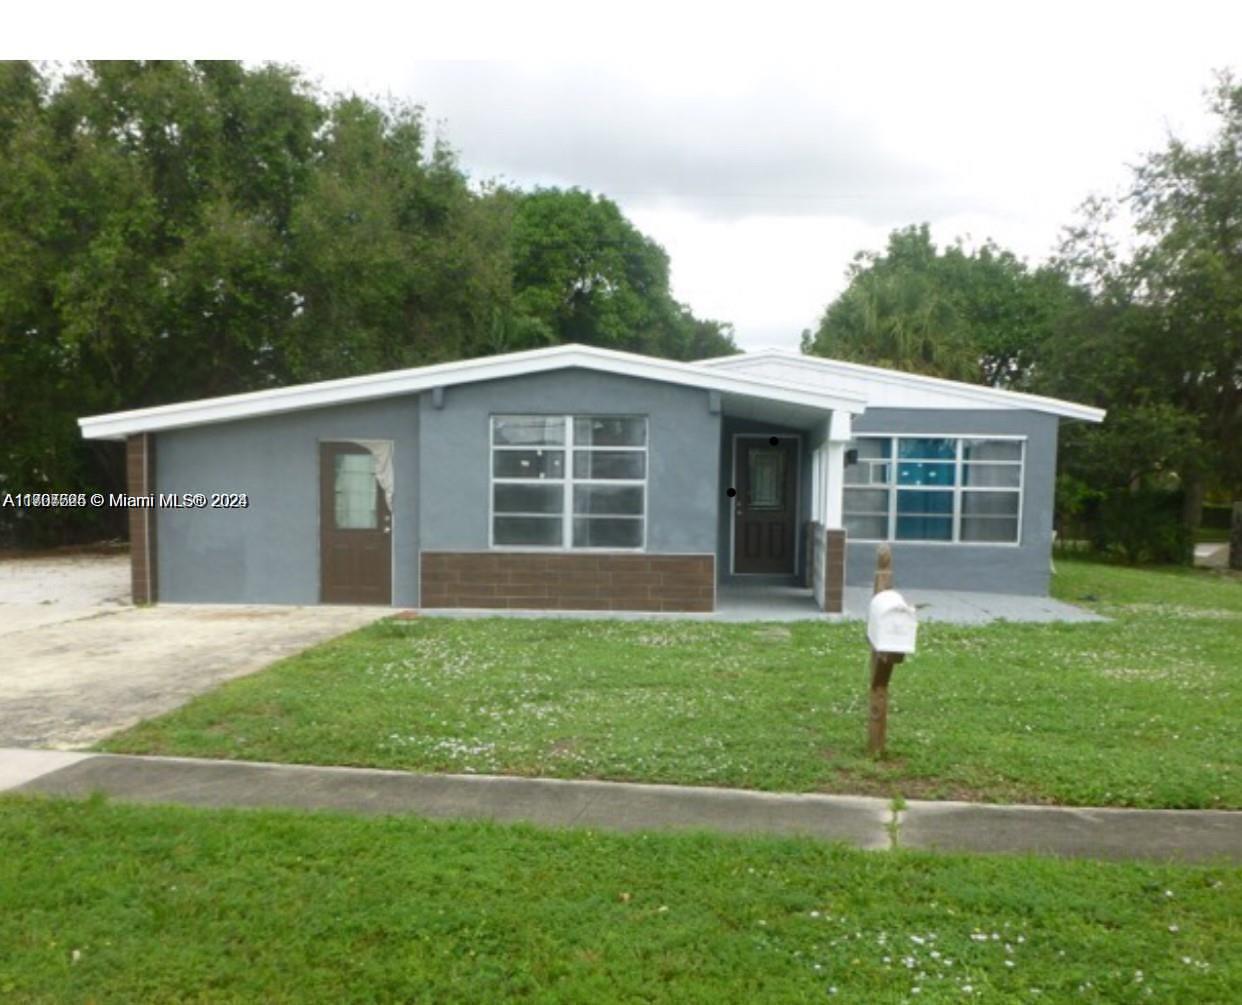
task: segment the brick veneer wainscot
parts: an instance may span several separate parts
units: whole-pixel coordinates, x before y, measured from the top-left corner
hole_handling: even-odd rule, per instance
[[[481,608],[695,612],[711,612],[715,606],[715,560],[713,555],[555,554],[532,552],[424,552],[421,557],[421,606],[427,608]]]

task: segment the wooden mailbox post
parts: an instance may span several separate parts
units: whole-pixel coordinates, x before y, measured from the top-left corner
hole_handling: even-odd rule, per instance
[[[886,743],[888,700],[888,688],[894,666],[915,650],[917,623],[915,611],[893,588],[892,558],[889,546],[885,544],[877,549],[874,589],[868,616],[868,638],[871,645],[868,741],[868,751],[875,756],[883,754]]]

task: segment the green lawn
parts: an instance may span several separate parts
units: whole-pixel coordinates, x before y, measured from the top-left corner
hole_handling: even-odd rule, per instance
[[[1238,952],[1242,870],[1026,859],[855,852],[810,841],[544,831],[521,827],[254,811],[210,811],[12,798],[0,799],[0,1000],[7,1002],[558,1002],[919,1002],[1144,1001],[1221,1003],[1242,1001],[1242,957]]]
[[[1153,571],[1060,560],[1056,595],[1094,608],[1115,620],[1107,624],[999,625],[977,628],[923,625],[917,655],[897,668],[892,687],[889,758],[877,763],[864,756],[867,649],[859,623],[732,624],[504,619],[387,621],[311,650],[108,740],[104,750],[460,772],[505,773],[930,797],[1160,807],[1242,807],[1242,579],[1192,570]]]

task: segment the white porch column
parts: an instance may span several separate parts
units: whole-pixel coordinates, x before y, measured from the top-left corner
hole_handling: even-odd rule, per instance
[[[824,501],[822,520],[827,529],[840,529],[843,525],[843,499],[845,448],[851,437],[851,417],[848,413],[836,410],[829,424],[828,436],[823,446],[825,454],[821,467],[823,478],[822,497]]]

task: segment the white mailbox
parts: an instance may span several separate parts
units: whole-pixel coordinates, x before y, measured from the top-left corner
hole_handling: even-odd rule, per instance
[[[917,614],[915,608],[906,602],[900,593],[892,589],[879,592],[872,598],[869,609],[867,631],[869,641],[873,649],[878,652],[909,654],[915,652],[917,629]]]

